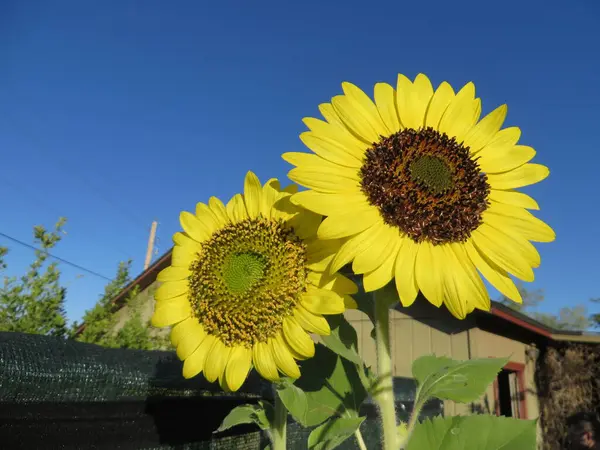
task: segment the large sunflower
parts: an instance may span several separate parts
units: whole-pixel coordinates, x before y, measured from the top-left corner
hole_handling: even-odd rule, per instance
[[[396,90],[386,83],[375,84],[374,102],[359,88],[349,83],[342,83],[344,94],[332,98],[331,103],[319,105],[325,121],[312,118],[303,119],[310,131],[301,134],[301,140],[316,154],[286,153],[282,157],[295,166],[288,174],[292,180],[311,189],[294,195],[290,201],[327,217],[319,227],[318,236],[324,239],[346,239],[332,262],[331,269],[335,271],[351,261],[354,273],[362,274],[365,290],[372,291],[382,287],[394,278],[401,302],[405,307],[413,303],[419,291],[436,307],[444,303],[455,317],[463,318],[475,308],[489,310],[489,298],[478,271],[503,294],[517,302],[523,301],[510,275],[526,281],[534,280],[533,268],[540,265],[540,256],[530,241],[548,242],[556,238],[553,230],[526,210],[540,208],[531,197],[514,189],[539,182],[549,175],[546,166],[528,163],[536,155],[533,148],[517,144],[520,136],[519,127],[501,128],[507,112],[507,105],[502,105],[480,120],[481,100],[475,97],[474,83],[468,83],[457,93],[444,81],[435,91],[428,77],[420,73],[413,82],[399,74]]]
[[[340,245],[337,241],[317,241],[316,232],[322,217],[290,203],[289,196],[298,190],[295,184],[281,191],[277,179],[271,179],[263,187],[255,175],[250,172],[246,175],[244,195],[236,194],[226,206],[213,196],[208,204],[198,203],[195,214],[182,211],[180,220],[184,233],[175,233],[171,266],[160,272],[157,279],[163,283],[155,292],[156,306],[151,324],[158,327],[172,326],[171,339],[179,358],[184,361],[183,376],[190,378],[202,372],[210,383],[218,379],[224,389],[235,391],[242,385],[253,365],[264,378],[273,381],[279,379],[279,372],[293,378],[301,376],[296,360],[312,357],[316,349],[309,333],[327,335],[331,331],[323,315],[343,313],[346,305],[353,306],[353,299],[347,295],[357,292],[356,284],[340,274],[323,273]]]

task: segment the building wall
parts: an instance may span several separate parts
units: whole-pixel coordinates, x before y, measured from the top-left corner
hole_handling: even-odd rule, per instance
[[[437,356],[445,356],[458,360],[467,360],[473,358],[498,357],[510,357],[510,361],[525,365],[524,384],[527,418],[534,419],[540,415],[534,378],[535,360],[531,357],[527,357],[533,349],[529,345],[481,330],[467,319],[455,324],[446,311],[434,310],[422,304],[420,307],[392,311],[390,319],[391,347],[393,358],[394,376],[412,378],[411,367],[414,360],[424,355],[433,354]],[[375,344],[371,336],[373,326],[367,315],[359,311],[347,311],[346,317],[357,331],[360,353],[367,364],[376,370],[376,359]],[[480,400],[471,405],[462,404],[446,401],[444,407],[447,415],[469,414],[473,412],[494,413],[496,405],[494,389],[491,384]]]
[[[391,349],[393,357],[394,376],[412,378],[411,366],[414,360],[424,355],[433,354],[459,360],[490,357],[510,357],[510,361],[525,365],[524,377],[527,418],[534,419],[539,417],[539,407],[535,383],[535,357],[530,356],[535,349],[521,342],[509,339],[477,328],[473,318],[468,318],[462,321],[452,318],[447,311],[439,309],[423,301],[418,301],[409,308],[398,308],[392,311],[390,317]],[[357,310],[346,311],[345,316],[356,329],[359,343],[359,352],[366,364],[376,370],[376,354],[375,343],[371,336],[374,327],[366,314]],[[479,401],[471,405],[459,404],[449,401],[444,402],[445,415],[460,415],[469,414],[473,412],[495,413],[495,392],[492,384]],[[154,308],[153,294],[159,283],[155,282],[139,294],[142,317],[149,320]],[[119,310],[117,329],[124,325],[130,313],[128,306]],[[167,328],[156,331],[160,333],[168,333]]]

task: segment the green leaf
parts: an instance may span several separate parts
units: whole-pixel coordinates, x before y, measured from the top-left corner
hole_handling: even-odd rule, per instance
[[[324,344],[331,350],[346,359],[362,366],[363,362],[358,353],[357,333],[353,326],[341,315],[335,315],[327,317],[331,330],[331,334],[328,336],[324,336],[321,338]]]
[[[364,417],[338,417],[329,420],[313,430],[310,434],[308,440],[308,450],[330,450],[335,448],[351,436],[360,426],[364,420]]]
[[[242,405],[232,409],[215,432],[216,433],[221,432],[238,425],[253,423],[259,426],[263,430],[270,429],[274,413],[273,407],[269,402],[259,401],[259,403],[254,405]]]
[[[462,417],[458,416],[445,418],[437,417],[432,420],[426,420],[416,426],[406,450],[536,450],[536,421],[523,420],[487,415]]]
[[[465,361],[458,361],[445,357],[437,357],[429,354],[414,361],[412,368],[413,375],[419,383],[419,396],[418,401],[423,402],[432,397],[444,400],[452,400],[458,402],[465,403],[477,400],[485,391],[487,387],[495,378],[498,373],[508,362],[508,358],[494,358],[476,359]]]
[[[275,385],[275,387],[277,394],[288,411],[295,419],[302,424],[304,424],[303,420],[307,416],[308,402],[305,392],[293,384],[292,380],[284,377],[281,382]]]
[[[277,387],[277,392],[282,401],[294,419],[304,426],[308,427],[318,425],[333,416],[350,415],[358,416],[358,409],[366,397],[367,393],[361,381],[356,365],[342,358],[321,344],[317,344],[314,358],[301,362],[301,370],[302,376],[293,385],[290,381],[281,383]]]

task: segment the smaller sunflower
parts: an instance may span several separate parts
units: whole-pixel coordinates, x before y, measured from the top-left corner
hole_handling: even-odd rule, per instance
[[[309,333],[328,335],[331,329],[323,315],[343,313],[346,307],[355,307],[354,300],[349,296],[357,291],[356,285],[342,274],[325,272],[341,243],[336,240],[320,241],[315,237],[322,217],[292,204],[288,198],[298,190],[294,184],[282,190],[277,179],[271,179],[263,187],[254,173],[249,172],[245,178],[244,195],[237,194],[225,205],[213,196],[207,204],[198,202],[195,213],[181,212],[180,221],[184,232],[175,233],[171,265],[159,273],[157,280],[163,283],[155,293],[156,306],[151,324],[157,327],[173,326],[170,339],[183,363],[183,377],[190,378],[202,373],[210,383],[218,379],[223,390],[238,391],[253,366],[266,380],[277,381],[281,374],[298,379],[300,371],[296,361],[312,357],[316,351]]]

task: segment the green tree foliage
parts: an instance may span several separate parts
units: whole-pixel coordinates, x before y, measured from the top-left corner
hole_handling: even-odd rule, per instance
[[[131,261],[119,263],[115,278],[105,288],[104,294],[100,297],[94,307],[86,312],[83,317],[83,331],[79,331],[82,325],[74,323],[71,330],[71,336],[78,341],[96,344],[108,347],[128,348],[149,350],[167,348],[167,337],[157,333],[150,327],[148,319],[144,320],[141,311],[149,297],[149,292],[144,295],[140,295],[140,291],[137,286],[129,293],[121,310],[112,300],[131,282],[130,273]]]
[[[518,284],[517,287],[523,299],[523,304],[516,303],[504,296],[499,299],[499,302],[515,310],[525,314],[548,326],[558,330],[584,330],[588,328],[592,325],[592,319],[588,318],[588,313],[585,305],[578,305],[561,308],[558,314],[545,313],[534,311],[544,300],[544,292],[542,289],[528,290],[522,284]]]
[[[4,277],[0,292],[0,331],[24,332],[29,333],[65,337],[67,333],[66,317],[64,306],[66,290],[60,283],[60,272],[56,262],[48,264],[49,252],[61,240],[66,219],[60,218],[53,230],[49,231],[41,225],[33,227],[34,243],[39,249],[35,251],[35,258],[24,275],[20,277]],[[8,252],[8,248],[0,248],[0,271],[6,270],[7,264],[4,259]]]
[[[595,313],[590,316],[590,321],[594,327],[599,328],[600,328],[600,313]],[[590,300],[593,303],[600,304],[600,298],[594,298]]]

